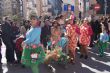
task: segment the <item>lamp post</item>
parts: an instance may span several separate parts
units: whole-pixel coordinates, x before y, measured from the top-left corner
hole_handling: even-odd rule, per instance
[[[17,14],[16,13],[16,7],[17,7],[15,2],[13,2],[13,15]]]
[[[105,4],[103,5],[105,6],[104,11],[105,17],[107,14],[107,0],[104,0]]]
[[[20,7],[21,16],[23,16],[23,0],[20,0],[20,4],[21,8]]]

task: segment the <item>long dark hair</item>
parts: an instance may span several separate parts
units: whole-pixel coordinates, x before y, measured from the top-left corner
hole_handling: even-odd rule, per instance
[[[57,28],[61,25],[59,24],[55,19],[52,24],[52,27]],[[56,26],[53,24],[58,24]]]

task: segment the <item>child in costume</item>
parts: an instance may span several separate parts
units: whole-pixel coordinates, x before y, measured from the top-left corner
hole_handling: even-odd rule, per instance
[[[39,23],[38,19],[37,19],[35,14],[31,14],[30,18],[31,20],[31,26],[32,26],[30,30],[26,33],[26,40],[22,43],[23,47],[23,51],[21,61],[21,63],[25,65],[26,66],[31,67],[33,73],[39,73],[39,66],[38,68],[39,64],[40,64],[44,62],[45,54],[44,50],[43,49],[41,44],[40,43],[41,28],[42,27],[38,26],[38,21]]]
[[[60,46],[59,48],[57,45],[58,41],[59,43],[61,32],[60,27],[58,27],[58,23],[59,22],[55,21],[54,20],[53,25],[51,28],[51,35],[50,39],[49,39],[47,44],[49,44],[47,45],[51,47],[51,50],[47,50],[46,54],[45,63],[49,65],[48,66],[53,70],[51,71],[55,73],[55,68],[50,64],[52,60],[53,61],[58,61],[59,55]]]
[[[100,33],[100,36],[97,44],[98,44],[99,49],[99,53],[100,57],[103,57],[104,55],[104,50],[107,48],[108,44],[107,42],[109,41],[109,37],[107,33],[105,28],[103,26],[102,28],[102,33]]]
[[[48,50],[46,54],[46,63],[48,64],[52,61],[54,61],[58,63],[66,62],[67,57],[68,56],[61,51],[64,49],[61,49],[65,46],[63,45],[66,45],[66,42],[63,42],[62,41],[63,38],[62,36],[61,38],[61,34],[60,27],[58,26],[56,21],[54,21],[54,24],[52,28],[52,34],[51,32],[52,36],[51,34],[51,39],[49,40],[47,44],[49,45],[47,46],[51,46],[51,50]],[[52,65],[51,67],[53,68]],[[61,45],[61,41],[62,43]]]
[[[60,41],[58,42],[58,46],[62,47],[61,48],[60,55],[59,61],[58,59],[58,64],[59,64],[64,67],[64,69],[68,67],[66,66],[69,58],[68,53],[67,44],[68,46],[68,39],[66,38],[64,33],[62,33]]]
[[[21,45],[25,38],[23,37],[25,36],[20,36],[20,37],[16,39],[16,47],[15,45],[16,49],[16,54],[17,52],[16,56],[17,54],[17,59],[18,63],[20,63],[22,54],[23,49]]]
[[[24,26],[21,26],[20,30],[20,34],[18,38],[16,40],[16,44],[15,42],[16,46],[15,45],[16,49],[16,54],[18,63],[20,63],[22,54],[23,49],[21,45],[22,43],[25,39],[26,30]]]

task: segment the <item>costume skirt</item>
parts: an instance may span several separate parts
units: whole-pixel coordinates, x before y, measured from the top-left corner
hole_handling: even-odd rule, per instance
[[[105,50],[108,46],[108,43],[106,41],[105,43],[101,41],[99,41],[96,43],[96,47],[99,48],[102,46]]]
[[[43,51],[42,47],[39,46],[39,47],[33,49],[32,47],[26,48],[23,49],[22,58],[21,59],[21,63],[27,66],[30,66],[34,64],[40,64],[44,62],[45,54],[44,49]],[[32,53],[34,56],[32,58]],[[37,57],[36,58],[36,56],[37,56]]]

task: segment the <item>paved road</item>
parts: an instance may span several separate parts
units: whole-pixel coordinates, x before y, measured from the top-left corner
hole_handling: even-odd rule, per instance
[[[56,68],[56,73],[110,73],[110,52],[109,48],[107,51],[106,49],[105,56],[106,57],[99,57],[97,53],[98,53],[98,50],[96,48],[90,49],[89,50],[89,58],[87,60],[83,59],[79,59],[79,55],[77,52],[76,56],[77,54],[76,61],[75,65],[72,65],[68,64],[68,69],[64,69],[58,65],[56,64],[52,65]],[[23,68],[19,65],[11,65],[13,66],[9,65],[3,65],[3,67],[2,67],[4,71],[4,73],[32,73],[30,69],[28,68]],[[48,66],[42,65],[40,65],[40,73],[53,73],[46,67]],[[4,58],[4,62],[5,62],[5,58],[3,57]],[[5,56],[4,53],[3,56]]]

